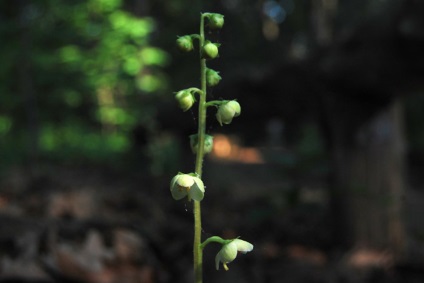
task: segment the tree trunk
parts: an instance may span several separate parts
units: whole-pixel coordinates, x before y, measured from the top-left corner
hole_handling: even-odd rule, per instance
[[[403,255],[405,244],[405,234],[402,216],[402,198],[405,189],[404,174],[404,149],[405,145],[401,104],[399,101],[394,101],[378,111],[357,128],[352,128],[345,122],[336,121],[333,125],[333,147],[332,151],[335,176],[334,188],[332,192],[333,214],[335,213],[336,236],[341,243],[357,246],[380,249],[390,249],[398,259]],[[356,118],[349,115],[344,121]],[[354,135],[345,135],[350,131],[354,131]],[[345,142],[348,137],[353,140]]]
[[[367,123],[360,128],[356,136],[355,147],[352,152],[351,165],[348,188],[351,201],[350,213],[356,243],[378,248],[391,248],[396,255],[400,256],[404,248],[404,230],[402,218],[402,197],[404,193],[404,146],[405,146],[401,105],[399,101],[395,101],[376,115]]]

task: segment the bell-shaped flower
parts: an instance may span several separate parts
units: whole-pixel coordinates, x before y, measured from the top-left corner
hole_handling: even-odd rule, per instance
[[[244,254],[253,250],[253,245],[249,242],[238,239],[234,239],[234,240],[228,243],[223,245],[221,249],[218,253],[215,258],[216,269],[219,270],[219,265],[221,262],[225,270],[229,269],[227,265],[227,263],[229,263],[233,261],[237,256],[238,252],[244,253]]]
[[[175,200],[180,200],[187,196],[189,200],[193,199],[197,201],[201,201],[203,199],[205,191],[205,187],[202,180],[200,178],[196,177],[191,174],[186,174],[180,173],[172,178],[170,185],[170,189],[172,196]]]
[[[219,106],[216,116],[217,119],[221,126],[223,125],[221,124],[230,124],[233,118],[239,116],[241,112],[241,108],[239,103],[237,101],[233,100]]]

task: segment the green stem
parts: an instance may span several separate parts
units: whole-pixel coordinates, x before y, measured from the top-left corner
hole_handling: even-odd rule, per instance
[[[198,148],[196,158],[195,171],[198,175],[202,179],[202,170],[204,154],[205,131],[206,127],[206,60],[202,58],[202,47],[204,44],[205,39],[204,34],[204,14],[201,13],[199,46],[200,58],[200,77],[201,89],[199,105],[198,130]],[[194,265],[194,269],[195,283],[202,283],[202,263],[203,259],[201,245],[201,206],[199,201],[194,201],[194,241],[193,245]]]
[[[214,101],[210,101],[205,104],[206,107],[214,106],[218,106],[229,102],[229,100],[212,100]]]
[[[220,238],[222,237],[216,236],[212,236],[205,240],[201,245],[201,249],[204,249],[206,246],[207,245],[212,242],[215,242],[220,244],[223,245],[227,244],[233,241],[234,239],[227,240]]]

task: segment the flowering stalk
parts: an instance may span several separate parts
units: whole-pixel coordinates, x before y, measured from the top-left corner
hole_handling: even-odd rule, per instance
[[[190,145],[196,156],[195,169],[194,173],[178,173],[171,181],[170,187],[172,197],[176,200],[187,198],[189,201],[193,201],[194,227],[193,255],[195,283],[202,283],[202,272],[203,250],[206,245],[211,242],[221,243],[222,247],[221,251],[216,255],[216,264],[217,268],[221,262],[225,270],[229,270],[226,264],[234,260],[238,252],[247,252],[253,250],[253,245],[247,242],[237,239],[225,240],[217,236],[214,236],[201,243],[201,207],[200,202],[204,199],[205,187],[202,180],[202,171],[204,155],[210,152],[213,146],[213,137],[206,134],[206,112],[208,107],[217,107],[216,118],[220,125],[226,124],[230,124],[233,118],[239,116],[241,111],[239,103],[234,100],[206,101],[207,91],[207,87],[212,87],[217,85],[220,81],[221,77],[217,71],[207,68],[206,61],[214,59],[218,57],[220,44],[211,42],[205,39],[205,19],[208,19],[208,27],[211,29],[218,29],[222,28],[224,21],[223,15],[215,13],[202,13],[200,20],[200,33],[182,36],[177,38],[177,45],[180,50],[184,52],[189,52],[194,49],[193,40],[195,39],[199,41],[200,74],[200,89],[193,87],[181,90],[176,93],[175,97],[181,109],[184,111],[190,110],[196,101],[195,94],[199,94],[198,117],[198,125],[197,134],[190,135]]]
[[[201,89],[198,112],[199,113],[198,122],[198,146],[196,155],[195,172],[201,179],[202,175],[202,171],[204,154],[204,149],[206,125],[206,96],[207,92],[206,83],[206,59],[202,59],[202,48],[199,48],[200,64],[200,81]],[[194,270],[195,283],[202,283],[203,256],[201,246],[201,233],[202,229],[201,222],[201,206],[200,201],[194,201],[194,235],[193,248]],[[201,14],[200,23],[200,29],[199,46],[203,46],[205,41],[204,34],[204,14]]]

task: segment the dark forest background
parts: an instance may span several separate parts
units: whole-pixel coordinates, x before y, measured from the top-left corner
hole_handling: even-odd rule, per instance
[[[417,0],[270,0],[174,1],[152,0],[21,0],[0,2],[0,214],[0,282],[191,282],[192,217],[190,201],[173,202],[169,192],[169,181],[178,171],[189,172],[194,169],[194,157],[190,150],[188,136],[196,131],[196,112],[191,110],[184,113],[177,107],[174,92],[199,84],[198,52],[183,54],[174,47],[177,35],[198,33],[200,11],[225,14],[224,29],[206,33],[211,40],[221,43],[219,58],[207,63],[224,78],[219,85],[208,92],[211,99],[237,99],[242,107],[242,115],[223,127],[215,121],[213,110],[208,112],[208,133],[215,136],[214,151],[205,159],[204,178],[207,190],[203,206],[204,238],[214,235],[230,238],[239,236],[255,245],[254,252],[237,258],[227,272],[214,270],[214,257],[219,247],[208,247],[205,252],[205,282],[403,282],[424,282],[424,126],[424,2]]]

